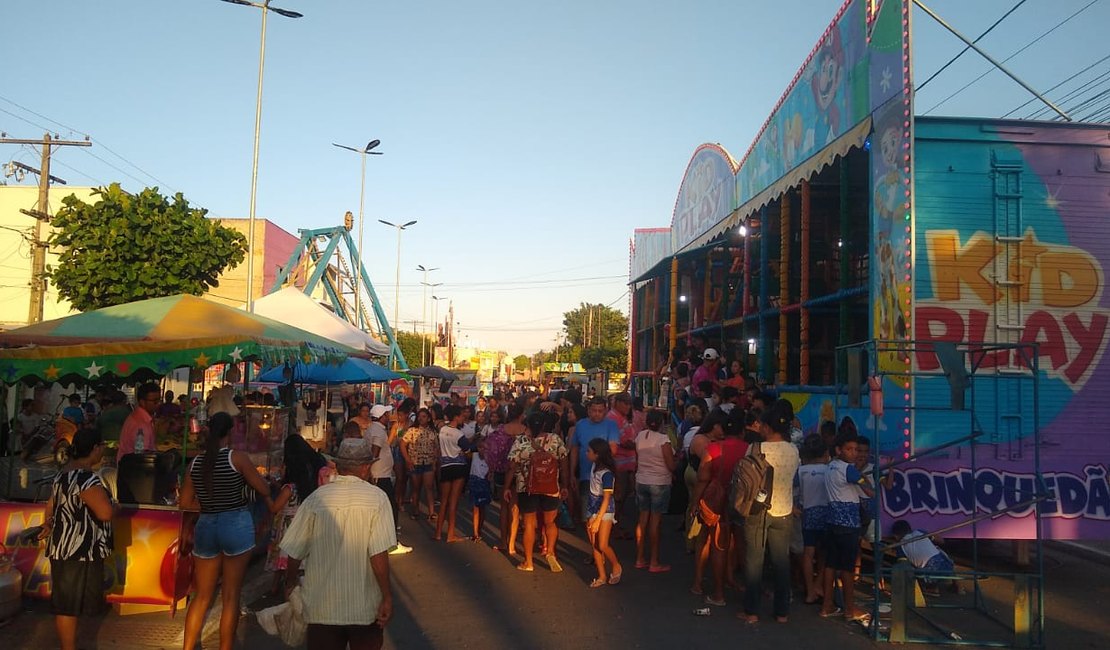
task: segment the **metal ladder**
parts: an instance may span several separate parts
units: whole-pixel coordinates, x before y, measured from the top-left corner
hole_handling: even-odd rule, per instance
[[[995,287],[994,318],[994,342],[1014,344],[1019,343],[1024,327],[1023,301],[1028,297],[1028,278],[1023,275],[1022,260],[1023,227],[1022,208],[1022,158],[1017,151],[994,149],[991,158],[993,189],[993,226],[995,245],[992,273]],[[996,366],[995,374],[1012,376],[1009,380],[1002,378],[993,381],[996,416],[991,438],[994,444],[996,458],[1014,460],[1023,458],[1022,380],[1012,375],[1029,375],[1029,369],[1011,359],[1011,364]]]

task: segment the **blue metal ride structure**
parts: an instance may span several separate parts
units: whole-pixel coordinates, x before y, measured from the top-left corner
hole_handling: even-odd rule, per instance
[[[366,311],[367,301],[360,301],[361,308],[356,311],[353,300],[347,299],[347,294],[354,295],[355,288],[344,252],[348,258],[355,260],[359,276],[358,291],[365,289],[379,333],[390,345],[389,364],[401,370],[407,370],[408,366],[394,331],[381,306],[379,298],[358,253],[357,248],[346,226],[335,227],[298,230],[300,238],[287,263],[281,269],[269,293],[296,282],[304,293],[312,294],[320,284],[336,315],[364,331],[369,331],[371,320]]]

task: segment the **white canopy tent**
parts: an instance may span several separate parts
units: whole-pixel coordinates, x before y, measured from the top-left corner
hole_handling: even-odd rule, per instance
[[[254,313],[300,328],[373,355],[388,356],[391,348],[337,316],[332,312],[295,287],[287,287],[254,301]]]

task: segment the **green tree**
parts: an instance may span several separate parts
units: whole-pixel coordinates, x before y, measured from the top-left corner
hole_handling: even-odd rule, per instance
[[[430,365],[431,360],[421,360],[422,342],[422,337],[419,333],[414,333],[401,330],[394,330],[400,348],[409,367],[414,368]],[[430,357],[434,353],[430,338],[424,345],[424,352]]]
[[[610,371],[623,372],[627,369],[628,319],[620,312],[601,304],[580,303],[578,308],[564,313],[563,321],[567,342],[560,350],[560,360],[580,362],[586,369],[599,368]]]
[[[530,363],[530,358],[524,354],[514,357],[513,362],[515,370],[523,372],[529,369]]]
[[[581,348],[600,347],[627,346],[628,319],[621,312],[601,304],[580,303],[579,307],[564,313],[563,324],[566,336],[567,345]]]
[[[191,207],[181,192],[169,198],[159,193],[158,188],[147,188],[138,194],[129,194],[115,183],[93,191],[99,198],[91,205],[71,195],[62,200],[62,206],[52,219],[53,233],[47,243],[59,250],[59,262],[47,273],[60,295],[81,311],[181,293],[199,295],[218,284],[218,277],[223,270],[237,266],[246,256],[246,237],[206,217],[207,210]]]
[[[613,372],[624,372],[627,368],[627,347],[612,346],[600,347],[595,346],[583,350],[579,361],[587,370],[599,368]]]

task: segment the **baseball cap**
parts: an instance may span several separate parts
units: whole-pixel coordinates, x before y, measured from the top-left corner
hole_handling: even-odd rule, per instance
[[[702,356],[703,360],[714,360],[719,358],[719,354],[715,349],[711,348],[707,348],[704,352]]]
[[[371,408],[370,412],[370,416],[372,419],[376,419],[389,412],[393,410],[391,406],[376,404]]]
[[[339,461],[352,461],[359,462],[372,460],[373,456],[372,448],[369,442],[364,438],[348,438],[341,441],[335,459]]]

